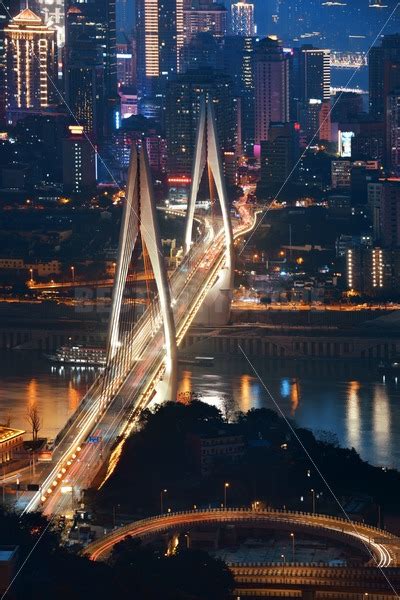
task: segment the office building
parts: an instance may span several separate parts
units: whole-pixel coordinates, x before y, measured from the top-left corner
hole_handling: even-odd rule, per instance
[[[301,125],[302,139],[301,141],[303,146],[307,146],[309,144],[316,145],[320,140],[331,141],[330,102],[311,98],[309,100],[300,104],[299,109],[299,120]]]
[[[5,122],[6,110],[5,73],[6,62],[5,59],[5,29],[11,18],[20,12],[20,0],[5,0],[0,5],[0,124],[4,126]]]
[[[231,27],[233,36],[234,35],[250,37],[255,35],[254,10],[254,4],[253,4],[244,0],[243,1],[235,2],[231,5]]]
[[[96,44],[103,62],[104,68],[105,96],[107,100],[107,110],[110,114],[113,111],[114,103],[117,97],[117,66],[116,21],[116,0],[65,0],[68,2],[67,11],[69,7],[78,7],[85,18],[88,25],[91,24],[92,37]],[[66,32],[67,41],[68,43],[68,32]]]
[[[258,43],[255,55],[255,143],[257,147],[264,140],[268,140],[268,131],[272,122],[284,123],[289,121],[289,57],[276,37],[268,37]]]
[[[52,103],[54,92],[49,80],[56,78],[57,69],[56,52],[56,34],[54,29],[44,24],[41,18],[29,9],[25,9],[12,19],[5,29],[5,73],[6,107],[8,121],[13,122],[31,111],[40,111],[47,108]]]
[[[333,189],[350,189],[351,183],[351,160],[333,160],[331,163],[331,185]]]
[[[220,40],[225,36],[227,28],[227,9],[223,4],[215,3],[211,0],[206,3],[191,2],[190,8],[184,10],[183,16],[184,30],[184,43],[188,44],[197,34],[206,32],[211,34],[214,37]]]
[[[297,123],[271,123],[267,141],[261,141],[261,179],[258,191],[258,195],[265,198],[274,197],[280,190],[284,183],[290,175],[295,179],[295,175],[293,171],[299,156],[299,127]]]
[[[389,248],[400,247],[400,179],[390,178],[392,179],[381,179],[374,182],[370,182],[368,186],[368,202],[373,219],[373,223],[374,241],[384,248]]]
[[[399,125],[400,121],[400,87],[397,90],[387,96],[386,101],[386,120],[386,166],[389,171],[396,175],[400,175],[400,129]]]
[[[332,122],[336,122],[340,123],[347,122],[359,117],[363,111],[363,95],[355,92],[345,92],[341,91],[336,93],[332,98]]]
[[[34,5],[38,13],[42,18],[45,24],[47,24],[56,29],[57,35],[57,44],[59,48],[63,47],[65,42],[65,15],[66,11],[65,0],[35,0]]]
[[[156,114],[162,112],[164,101],[166,83],[178,73],[180,69],[181,50],[183,46],[183,0],[137,0],[136,6],[137,56],[138,94],[141,100],[153,101],[154,107],[149,106],[146,111],[152,111]]]
[[[129,87],[136,86],[137,82],[136,71],[136,40],[130,38],[124,34],[120,34],[120,38],[117,41],[117,78],[118,86],[127,86]]]
[[[232,79],[234,86],[234,94],[240,101],[238,107],[238,115],[241,138],[241,150],[246,154],[252,155],[255,137],[255,88],[254,57],[258,39],[255,37],[233,36],[226,36],[223,48],[223,65],[226,72]]]
[[[194,151],[199,113],[201,100],[206,96],[212,98],[214,108],[221,151],[234,149],[236,145],[236,113],[232,82],[230,78],[219,71],[208,70],[187,71],[168,84],[167,95],[166,127],[168,146],[168,171],[171,176],[191,176]]]
[[[64,192],[68,194],[78,194],[94,191],[96,186],[96,160],[94,147],[84,134],[84,130],[82,126],[73,125],[69,127],[69,134],[63,141],[63,182]]]
[[[65,87],[67,103],[79,124],[83,126],[84,132],[94,140],[99,140],[103,137],[104,129],[104,107],[106,95],[105,68],[100,48],[95,38],[96,25],[87,18],[78,7],[71,7],[68,11],[66,18],[67,28],[67,41],[64,70],[65,76]]]
[[[387,95],[392,92],[394,88],[400,87],[398,63],[400,63],[400,34],[393,34],[384,36],[379,46],[372,47],[369,54],[369,106],[371,116],[378,120],[383,120],[385,115],[385,106]]]
[[[330,101],[331,70],[330,63],[330,50],[326,49],[319,49],[312,46],[302,46],[297,52],[299,53],[298,62],[299,73],[298,77],[300,101],[306,102],[313,98],[322,101]]]
[[[372,297],[397,297],[398,291],[400,284],[400,248],[387,249],[376,246],[372,248],[361,247],[347,250],[346,255],[346,281],[348,289]]]

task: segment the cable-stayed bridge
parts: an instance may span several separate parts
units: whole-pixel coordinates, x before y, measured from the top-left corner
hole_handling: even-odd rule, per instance
[[[71,498],[79,498],[82,490],[90,487],[101,468],[107,465],[106,479],[117,464],[124,441],[134,426],[136,416],[156,397],[158,401],[175,400],[177,381],[177,348],[196,317],[204,324],[224,325],[229,317],[230,301],[233,284],[233,239],[251,230],[257,218],[251,209],[240,210],[241,217],[232,222],[225,188],[212,104],[204,101],[201,107],[190,197],[186,217],[184,259],[168,280],[157,222],[156,209],[146,150],[132,150],[121,229],[109,329],[106,367],[83,398],[79,406],[56,437],[51,464],[38,466],[35,480],[40,486],[38,492],[20,494],[17,506],[22,511],[42,510],[47,514],[63,513],[71,504]],[[135,320],[127,288],[131,258],[141,239],[143,255],[151,265],[158,293],[139,320]],[[195,206],[202,178],[207,167],[212,197],[216,191],[213,203],[220,213],[195,217],[200,226],[194,232]]]

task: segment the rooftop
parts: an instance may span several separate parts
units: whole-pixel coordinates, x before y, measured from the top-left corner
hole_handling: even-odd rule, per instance
[[[1,425],[0,426],[0,443],[5,443],[3,442],[9,441],[25,433],[25,431],[21,430],[15,429]]]
[[[37,15],[30,9],[29,8],[25,8],[17,15],[13,18],[13,21],[18,23],[41,24],[42,24],[42,19]]]

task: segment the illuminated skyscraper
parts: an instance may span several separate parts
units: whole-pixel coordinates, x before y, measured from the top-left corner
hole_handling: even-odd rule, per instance
[[[78,194],[93,191],[96,185],[96,160],[94,148],[84,134],[83,128],[77,125],[69,126],[69,136],[63,140],[63,179],[64,191],[67,193]]]
[[[117,61],[116,38],[116,0],[64,0],[69,5],[65,8],[74,7],[78,7],[88,22],[93,25],[92,29],[94,38],[101,54],[104,66],[106,95],[107,99],[114,99],[117,95]]]
[[[253,36],[255,32],[254,17],[254,4],[249,3],[245,0],[236,2],[231,5],[231,20],[232,32],[234,35],[245,36]]]
[[[20,0],[4,0],[4,2],[0,3],[0,122],[4,122],[5,116],[6,99],[5,86],[5,29],[12,17],[20,12]]]
[[[69,8],[66,19],[67,42],[65,52],[65,87],[67,103],[78,122],[84,129],[85,133],[98,140],[102,137],[103,129],[103,114],[105,94],[105,70],[100,49],[96,43],[95,24],[89,21],[77,6]]]
[[[301,100],[306,101],[313,99],[317,99],[323,101],[330,101],[331,68],[330,65],[330,49],[320,49],[309,46],[303,46],[300,50],[300,57],[299,61],[300,65],[300,94]]]
[[[400,120],[400,88],[395,90],[387,96],[386,115],[386,166],[391,172],[397,176],[400,176],[400,130],[399,126]]]
[[[255,88],[254,65],[254,57],[258,40],[256,37],[233,36],[226,36],[224,43],[224,69],[232,79],[234,83],[234,93],[240,100],[238,106],[241,137],[237,142],[242,143],[242,148],[245,153],[252,153],[254,144],[255,120]]]
[[[191,70],[179,76],[173,81],[168,84],[167,100],[166,123],[168,150],[168,170],[170,175],[191,177],[197,128],[201,102],[204,97],[212,98],[215,111],[218,135],[222,151],[235,149],[236,143],[236,112],[231,78],[218,71],[209,68],[205,70]]]
[[[284,51],[278,39],[274,37],[269,37],[260,41],[256,50],[255,71],[255,142],[258,146],[262,140],[268,140],[268,133],[272,122],[285,123],[289,121],[289,56]]]
[[[5,72],[6,106],[9,120],[13,120],[27,111],[39,111],[48,107],[52,100],[53,89],[50,81],[55,79],[57,75],[56,50],[56,31],[51,27],[43,24],[43,20],[29,9],[24,9],[5,27],[5,60],[6,68]]]
[[[165,93],[165,83],[180,70],[180,64],[181,50],[183,46],[183,0],[137,0],[136,7],[137,39],[137,59],[138,91],[141,99],[154,98]]]
[[[55,28],[57,32],[57,42],[59,47],[63,46],[65,42],[65,23],[64,19],[65,15],[65,0],[35,0],[34,4],[32,4],[37,10],[40,15],[43,19],[45,24],[49,25]]]
[[[227,25],[227,10],[224,5],[210,1],[206,4],[192,3],[191,8],[184,11],[184,38],[185,44],[189,43],[198,33],[208,32],[218,39],[223,38],[226,33]]]

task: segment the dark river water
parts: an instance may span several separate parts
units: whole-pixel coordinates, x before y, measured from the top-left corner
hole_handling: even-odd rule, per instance
[[[253,407],[267,407],[280,410],[300,425],[316,431],[330,431],[336,434],[341,445],[355,448],[363,458],[376,465],[400,467],[400,381],[383,381],[376,368],[332,361],[294,361],[258,360],[254,365],[259,377],[254,372],[251,366],[239,358],[217,359],[212,367],[180,366],[179,392],[196,391],[207,401],[217,405],[245,411]],[[53,367],[45,358],[36,354],[15,352],[0,352],[0,422],[10,418],[12,426],[26,430],[28,426],[26,416],[29,406],[37,404],[42,420],[41,435],[53,437],[75,407],[96,375],[95,369]]]

